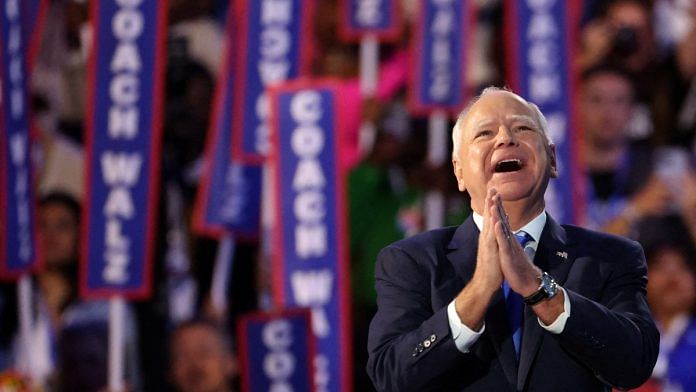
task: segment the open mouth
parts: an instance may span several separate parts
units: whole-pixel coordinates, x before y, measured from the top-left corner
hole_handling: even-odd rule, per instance
[[[497,173],[502,173],[518,171],[522,169],[522,163],[520,159],[507,159],[499,162],[495,165],[494,171]]]

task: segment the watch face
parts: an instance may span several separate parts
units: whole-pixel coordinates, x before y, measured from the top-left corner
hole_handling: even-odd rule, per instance
[[[554,297],[558,289],[558,287],[555,281],[551,276],[546,273],[543,273],[541,279],[541,288],[546,294],[548,298]]]

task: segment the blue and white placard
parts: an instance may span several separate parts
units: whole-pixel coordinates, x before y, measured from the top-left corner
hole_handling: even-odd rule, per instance
[[[198,233],[216,238],[226,233],[232,233],[238,239],[255,239],[258,235],[260,222],[261,186],[262,166],[242,164],[232,157],[230,153],[232,134],[232,112],[235,89],[235,26],[234,13],[229,12],[226,34],[226,43],[222,71],[218,78],[214,103],[214,108],[208,132],[204,160],[203,174],[198,190],[193,218],[194,228]]]
[[[163,75],[166,17],[166,0],[94,0],[91,4],[91,20],[94,27],[94,44],[92,48],[89,69],[86,145],[87,190],[83,223],[83,247],[81,257],[81,294],[85,297],[106,297],[117,294],[129,298],[141,298],[149,296],[151,289],[152,256],[155,244],[155,224],[157,211],[162,124]]]
[[[344,177],[338,157],[339,124],[336,85],[325,81],[298,81],[278,87],[271,92],[272,122],[274,133],[271,162],[276,179],[275,186],[276,217],[273,238],[276,242],[273,248],[273,293],[279,307],[309,307],[312,312],[313,332],[317,339],[317,356],[315,364],[315,377],[319,382],[316,389],[332,391],[351,391],[351,373],[350,316],[348,300],[349,286],[349,274],[347,260]]]
[[[0,222],[2,234],[0,241],[0,279],[16,279],[21,275],[37,267],[38,260],[34,197],[34,178],[31,161],[31,140],[29,106],[28,74],[25,30],[22,26],[23,20],[22,14],[23,10],[21,0],[5,0],[0,7],[0,127]]]
[[[315,355],[315,340],[311,330],[310,312],[305,309],[294,309],[272,313],[257,313],[243,316],[238,323],[237,327],[241,367],[241,378],[242,390],[247,392],[286,391],[314,391],[313,366]]]
[[[314,31],[312,23],[315,0],[238,0],[234,3],[237,9],[239,28],[238,43],[235,55],[238,62],[236,69],[236,92],[235,96],[232,153],[237,160],[249,164],[262,164],[267,154],[269,146],[269,129],[268,125],[269,109],[266,88],[297,77],[309,74],[312,57]]]
[[[556,146],[556,154],[559,177],[549,183],[545,196],[547,209],[560,223],[579,223],[582,216],[584,191],[579,168],[578,153],[578,144],[574,116],[575,75],[571,61],[574,54],[575,35],[579,26],[579,2],[569,2],[557,0],[544,1],[522,0],[507,0],[505,4],[506,32],[507,41],[508,79],[514,91],[530,101],[538,105],[548,121],[549,137]]]
[[[469,0],[419,0],[418,22],[414,26],[414,38],[411,50],[412,61],[411,80],[408,101],[410,112],[421,115],[427,115],[436,110],[442,110],[456,114],[463,106],[469,95],[467,90],[466,79],[469,47],[473,40],[474,13]]]

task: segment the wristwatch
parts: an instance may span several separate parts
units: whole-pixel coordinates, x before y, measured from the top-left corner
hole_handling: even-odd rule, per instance
[[[545,299],[549,299],[554,297],[558,293],[559,287],[555,280],[547,272],[543,272],[540,278],[540,286],[536,292],[522,299],[526,305],[532,306],[540,302]]]

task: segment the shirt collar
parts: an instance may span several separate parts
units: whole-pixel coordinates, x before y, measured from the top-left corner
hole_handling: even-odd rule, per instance
[[[514,232],[517,233],[523,231],[530,235],[537,244],[538,244],[544,227],[547,219],[545,208],[540,214],[533,219],[518,230]],[[474,222],[479,230],[482,231],[484,221],[482,216],[474,211],[473,213],[473,218]]]

